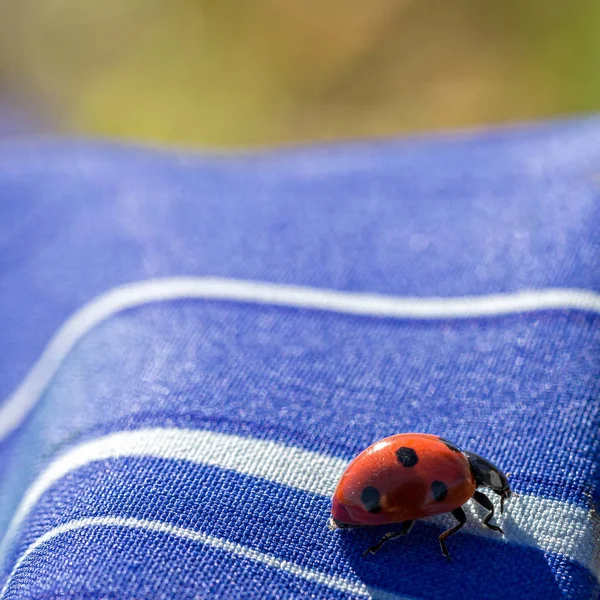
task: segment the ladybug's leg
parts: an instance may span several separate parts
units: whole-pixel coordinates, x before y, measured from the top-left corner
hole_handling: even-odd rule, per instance
[[[473,499],[489,511],[483,519],[483,524],[492,530],[500,533],[504,535],[503,530],[499,526],[488,523],[494,515],[494,508],[493,504],[489,498],[484,494],[482,492],[476,491],[473,496]]]
[[[452,535],[464,526],[467,520],[465,512],[462,508],[458,508],[450,512],[459,522],[458,524],[451,528],[445,531],[439,536],[439,540],[442,552],[445,557],[450,558],[445,544],[445,539]]]
[[[414,519],[409,521],[405,521],[402,523],[402,527],[400,531],[396,532],[390,532],[386,533],[383,537],[378,543],[371,547],[366,550],[363,554],[364,557],[368,554],[375,554],[386,542],[399,537],[407,535],[411,530],[414,524]]]

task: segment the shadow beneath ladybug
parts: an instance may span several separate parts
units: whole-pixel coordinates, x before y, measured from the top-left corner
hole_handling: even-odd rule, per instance
[[[443,599],[505,599],[511,594],[518,598],[543,598],[548,600],[563,597],[551,565],[551,560],[541,551],[531,547],[507,543],[501,536],[496,539],[460,532],[446,540],[451,559],[442,556],[438,539],[444,528],[435,523],[424,521],[417,521],[410,535],[389,541],[374,555],[362,555],[366,549],[378,542],[387,531],[399,531],[400,526],[392,527],[388,526],[338,531],[340,546],[355,573],[369,589],[373,598],[389,598],[389,592],[412,598]]]

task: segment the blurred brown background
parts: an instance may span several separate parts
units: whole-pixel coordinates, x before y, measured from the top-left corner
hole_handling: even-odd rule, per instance
[[[46,131],[125,138],[130,140],[215,147],[262,145],[285,142],[384,135],[524,120],[600,110],[600,0],[506,0],[502,2],[423,0],[135,0],[88,2],[77,0],[0,0],[0,101],[37,118]]]

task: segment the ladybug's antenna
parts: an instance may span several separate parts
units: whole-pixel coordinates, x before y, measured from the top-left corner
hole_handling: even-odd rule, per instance
[[[518,494],[511,490],[510,493],[509,498],[514,497],[518,498],[519,496]],[[503,514],[503,507],[505,498],[503,495],[501,498],[501,514]],[[512,476],[512,472],[508,472],[505,474],[507,479]]]
[[[509,495],[508,496],[502,495],[500,499],[500,513],[503,514],[504,504],[505,499],[509,498],[514,497],[518,498],[520,496],[518,494],[511,490]]]
[[[590,508],[590,510],[593,516],[599,515],[598,514],[598,510],[597,510],[593,495],[589,492],[585,490],[581,493],[589,500],[588,504]]]

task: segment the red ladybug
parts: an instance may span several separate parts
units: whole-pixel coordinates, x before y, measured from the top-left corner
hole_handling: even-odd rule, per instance
[[[438,436],[428,434],[409,433],[395,435],[377,442],[359,454],[349,465],[340,479],[332,500],[332,516],[329,523],[331,529],[371,526],[402,522],[401,531],[387,533],[377,544],[367,549],[363,554],[375,554],[385,542],[409,533],[416,519],[450,511],[459,523],[439,536],[442,553],[449,558],[444,540],[459,530],[467,521],[462,505],[472,498],[489,511],[482,521],[488,528],[503,534],[501,527],[489,523],[494,514],[494,508],[490,499],[476,488],[487,487],[500,496],[502,514],[504,500],[517,495],[511,491],[506,475],[490,462],[474,453],[463,451],[454,444]]]

